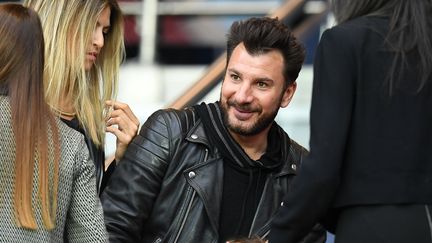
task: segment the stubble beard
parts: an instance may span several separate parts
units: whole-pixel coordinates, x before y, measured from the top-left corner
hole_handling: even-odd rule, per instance
[[[278,106],[268,114],[262,114],[262,108],[260,107],[253,107],[249,104],[238,104],[237,102],[230,100],[224,100],[220,99],[221,112],[223,117],[223,121],[228,130],[239,135],[244,136],[253,136],[258,134],[264,130],[272,124],[277,114],[280,106]],[[230,121],[228,113],[228,109],[231,108],[235,109],[236,107],[242,110],[250,111],[256,113],[261,114],[258,118],[254,123],[247,127],[241,126],[242,125],[237,125]]]

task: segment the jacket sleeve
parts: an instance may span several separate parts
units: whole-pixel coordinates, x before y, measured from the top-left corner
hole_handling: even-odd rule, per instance
[[[346,29],[334,28],[324,32],[317,50],[314,65],[314,78],[310,122],[311,131],[310,140],[310,152],[303,162],[299,173],[293,181],[291,192],[287,195],[273,222],[269,238],[271,243],[288,242],[297,242],[304,237],[317,222],[322,220],[332,206],[340,183],[340,173],[351,124],[351,118],[355,95],[355,77],[356,59],[354,43],[358,43],[350,33],[346,33]]]
[[[87,147],[83,139],[76,156],[73,179],[73,183],[70,203],[66,219],[65,232],[68,242],[107,242],[107,233],[105,228],[102,208],[96,189],[95,167],[93,161],[90,159]]]
[[[157,111],[144,123],[139,133],[133,140],[128,147],[123,159],[118,164],[116,170],[111,177],[101,197],[105,216],[105,223],[109,234],[110,242],[138,242],[141,236],[143,225],[148,218],[152,210],[153,204],[159,193],[164,175],[168,165],[169,149],[171,141],[168,127],[162,111]]]

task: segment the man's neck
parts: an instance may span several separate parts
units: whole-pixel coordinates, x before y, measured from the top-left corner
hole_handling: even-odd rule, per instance
[[[268,134],[270,127],[267,128],[258,134],[251,136],[243,136],[236,133],[234,133],[230,131],[229,132],[233,138],[243,149],[248,156],[253,160],[257,160],[261,158],[261,157],[265,152],[267,148],[267,142]]]

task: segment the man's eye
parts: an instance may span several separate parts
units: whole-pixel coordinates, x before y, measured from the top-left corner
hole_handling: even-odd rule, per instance
[[[259,88],[266,88],[268,86],[267,83],[263,82],[258,82],[257,85]]]
[[[238,80],[241,78],[237,75],[233,74],[231,74],[231,79],[234,80]]]

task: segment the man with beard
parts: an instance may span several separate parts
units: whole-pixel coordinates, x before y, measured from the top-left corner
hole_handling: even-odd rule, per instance
[[[265,239],[269,232],[270,222],[288,189],[306,150],[291,139],[274,120],[280,107],[288,106],[296,90],[296,80],[304,59],[304,49],[284,24],[276,19],[266,18],[253,18],[233,24],[228,35],[227,48],[227,65],[219,102],[197,105],[180,111],[171,109],[156,111],[144,124],[139,134],[132,142],[102,195],[106,226],[112,242],[225,242],[230,239],[244,237],[259,237]],[[318,225],[310,234],[306,236],[303,242],[325,242],[325,233]]]

